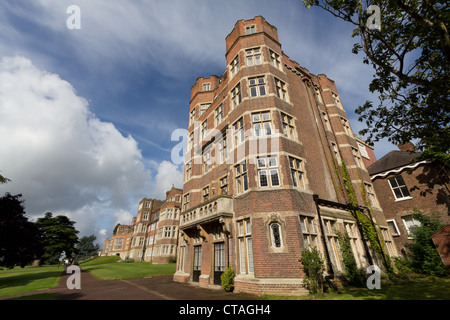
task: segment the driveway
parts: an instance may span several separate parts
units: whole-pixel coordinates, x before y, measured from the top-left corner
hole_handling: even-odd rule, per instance
[[[46,293],[51,293],[55,294],[57,300],[256,300],[260,298],[255,295],[240,293],[228,293],[220,288],[205,288],[190,284],[176,282],[172,280],[173,276],[169,275],[121,280],[97,280],[88,271],[81,271],[81,289],[68,289],[66,283],[69,275],[64,274],[61,278],[58,286],[54,288],[40,290],[36,292],[28,293],[26,295]],[[9,297],[1,297],[4,299]]]

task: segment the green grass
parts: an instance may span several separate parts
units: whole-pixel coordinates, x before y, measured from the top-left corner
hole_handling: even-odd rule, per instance
[[[52,288],[56,286],[63,271],[62,267],[55,266],[29,267],[22,268],[18,267],[7,270],[0,270],[0,296],[5,296],[25,293],[47,288]]]
[[[435,277],[414,277],[413,279],[393,282],[388,280],[381,281],[381,289],[374,289],[347,287],[341,289],[339,293],[334,293],[313,295],[309,295],[301,297],[293,297],[266,295],[262,296],[264,299],[271,300],[355,300],[450,300],[450,277],[441,278]]]
[[[85,265],[81,265],[82,270],[89,271],[96,279],[103,280],[110,280],[125,279],[145,277],[153,276],[174,274],[176,269],[176,264],[154,264],[147,262],[124,263],[118,262],[120,263],[95,264]]]
[[[121,260],[119,256],[101,256],[103,257],[98,257],[86,260],[82,262],[80,262],[79,266],[82,267],[94,265],[105,264],[110,263],[117,262],[120,260]]]

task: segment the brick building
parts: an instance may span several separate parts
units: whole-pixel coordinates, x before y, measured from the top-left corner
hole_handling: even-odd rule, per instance
[[[396,254],[384,215],[380,208],[368,173],[334,82],[323,74],[316,76],[282,52],[276,28],[259,16],[249,20],[239,20],[232,31],[226,38],[226,69],[221,76],[199,77],[191,90],[187,147],[177,266],[174,280],[184,282],[197,282],[202,286],[220,284],[220,276],[227,266],[232,266],[236,274],[235,287],[236,292],[295,294],[305,293],[299,259],[304,248],[308,246],[318,247],[329,262],[328,274],[333,275],[343,272],[343,268],[337,235],[345,230],[349,233],[358,266],[365,267],[371,261],[382,264],[363,242],[355,220],[346,208],[349,201],[344,184],[342,163],[346,168],[359,206],[367,205],[372,208],[370,213],[381,229],[384,242],[392,255]]]
[[[181,198],[182,190],[172,187],[172,189],[166,192],[166,198],[164,201],[145,198],[139,202],[137,214],[132,220],[130,225],[117,225],[114,231],[111,239],[105,240],[101,255],[109,256],[114,255],[120,255],[121,259],[129,258],[139,261],[151,261],[155,263],[168,263],[171,257],[175,257],[177,248],[178,234],[179,215],[181,208]]]
[[[421,224],[412,217],[414,207],[420,210],[425,214],[437,214],[443,224],[450,224],[450,199],[448,186],[437,184],[424,196],[419,194],[428,188],[427,184],[444,174],[448,175],[442,166],[435,162],[427,161],[415,161],[421,154],[413,151],[411,144],[399,146],[400,150],[391,151],[368,168],[374,188],[378,196],[386,218],[398,252],[406,252],[405,247],[405,243],[411,243],[411,234],[416,226]],[[411,190],[415,185],[419,189]]]

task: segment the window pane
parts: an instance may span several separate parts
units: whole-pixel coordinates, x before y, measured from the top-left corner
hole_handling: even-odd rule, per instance
[[[258,123],[254,124],[255,137],[256,136],[261,136],[261,124],[259,123]]]
[[[262,112],[262,117],[263,121],[270,120],[270,112],[264,112],[263,114]]]
[[[403,196],[403,197],[407,197],[411,195],[410,194],[408,188],[407,189],[406,185],[405,185],[400,188],[402,192]]]
[[[273,243],[272,244],[274,247],[279,248],[281,247],[281,241],[280,226],[278,223],[274,223],[272,224],[271,225],[271,230]]]
[[[261,86],[260,87],[260,96],[265,96],[266,94],[265,86],[263,85]]]
[[[257,91],[256,87],[252,87],[251,89],[250,87],[250,96],[253,97],[257,96]]]
[[[276,157],[269,157],[268,159],[268,163],[269,167],[276,167],[277,165]]]
[[[397,189],[394,189],[394,193],[395,193],[397,199],[402,198],[403,198],[403,194],[402,194],[400,189],[399,188],[395,188]]]
[[[266,158],[258,158],[258,168],[264,168],[266,165]]]
[[[265,187],[268,186],[267,173],[268,172],[264,170],[260,170],[262,171],[259,171],[259,177],[260,185],[261,187]]]
[[[397,178],[391,178],[389,179],[388,179],[391,184],[391,185],[393,188],[398,187],[398,185],[396,179]]]
[[[245,192],[248,188],[247,175],[248,174],[244,174],[243,177],[244,190]]]
[[[296,174],[296,170],[291,170],[291,172],[293,183],[293,184],[296,188],[298,185]]]
[[[278,174],[278,170],[270,170],[271,178],[271,179],[272,186],[278,186],[280,185],[279,180]]]
[[[239,241],[239,249],[240,267],[240,272],[242,273],[246,273],[247,271],[246,267],[245,254],[245,240],[244,238],[240,238]]]
[[[264,122],[265,135],[271,135],[271,126],[269,122],[265,123]]]
[[[247,244],[248,262],[248,271],[249,273],[253,273],[254,272],[253,257],[252,243],[252,239],[253,238],[249,237],[247,239]]]

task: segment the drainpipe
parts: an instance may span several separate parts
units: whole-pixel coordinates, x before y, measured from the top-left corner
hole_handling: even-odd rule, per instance
[[[316,194],[314,194],[313,197],[315,203],[319,221],[319,223],[321,231],[321,235],[323,243],[325,250],[329,275],[325,276],[325,279],[330,286],[337,292],[338,292],[337,287],[332,283],[331,279],[334,279],[334,273],[333,268],[330,257],[327,244],[326,241],[324,229],[320,212],[320,209],[318,203],[319,196]]]

